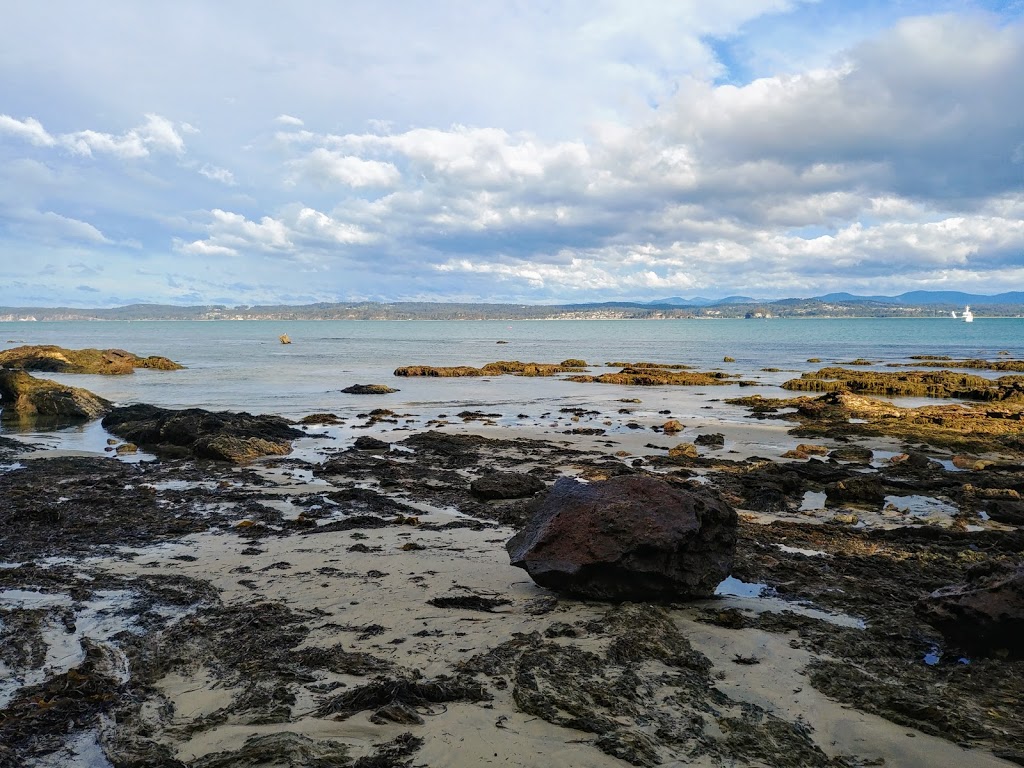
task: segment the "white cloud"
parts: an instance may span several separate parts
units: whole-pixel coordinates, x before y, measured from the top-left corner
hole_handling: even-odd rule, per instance
[[[220,182],[228,186],[235,186],[237,183],[232,172],[228,169],[222,168],[208,164],[204,164],[198,171],[201,175],[209,179]]]
[[[282,114],[275,118],[275,122],[284,125],[301,127],[304,125],[304,121],[299,118],[286,114]]]
[[[297,177],[304,176],[310,180],[320,183],[337,182],[353,188],[374,187],[384,188],[393,187],[400,181],[401,176],[397,168],[391,163],[364,159],[321,148],[314,150],[305,158],[293,164],[294,174],[292,178],[293,184]]]
[[[176,250],[184,253],[196,255],[227,256],[238,256],[238,251],[233,248],[212,244],[206,241],[198,240],[190,243],[184,243],[179,240],[176,244]]]
[[[167,118],[151,113],[146,115],[144,124],[120,134],[112,134],[88,129],[56,135],[50,134],[36,118],[30,118],[20,121],[7,115],[0,115],[0,133],[8,133],[40,147],[61,147],[77,155],[109,154],[124,159],[135,159],[147,157],[153,152],[180,155],[185,152],[185,143],[179,131],[196,132],[187,122],[177,126]]]
[[[56,145],[56,139],[46,131],[38,120],[30,117],[23,121],[4,114],[0,114],[0,133],[6,133],[28,141],[37,146],[49,147]]]

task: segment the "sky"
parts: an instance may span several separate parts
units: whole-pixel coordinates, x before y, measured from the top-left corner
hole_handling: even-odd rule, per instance
[[[589,302],[740,295],[769,299],[839,292],[891,295],[914,289],[995,293],[1024,287],[1024,0],[717,0],[437,0],[247,2],[188,0],[50,0],[6,5],[0,30],[0,305],[100,307],[139,303],[243,305],[343,301]]]

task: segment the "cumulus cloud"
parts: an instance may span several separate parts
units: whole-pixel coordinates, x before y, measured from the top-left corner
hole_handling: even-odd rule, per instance
[[[307,157],[293,163],[293,184],[300,175],[312,181],[323,184],[335,182],[354,188],[371,187],[393,187],[400,181],[400,173],[392,163],[366,159],[321,148],[312,151]]]
[[[500,28],[493,45],[483,47],[463,30],[445,31],[463,42],[451,80],[435,76],[452,60],[430,35],[416,52],[377,49],[357,35],[344,56],[292,57],[271,46],[257,61],[268,98],[248,96],[253,115],[247,122],[232,111],[246,109],[246,88],[216,90],[217,105],[231,91],[230,115],[211,129],[201,95],[177,116],[195,116],[203,131],[152,111],[128,130],[56,132],[56,120],[40,111],[7,108],[22,117],[0,116],[0,146],[36,195],[26,204],[0,192],[0,202],[58,210],[81,225],[92,219],[92,201],[83,193],[77,207],[48,203],[62,188],[103,189],[124,220],[156,222],[138,237],[149,251],[170,245],[186,263],[263,265],[266,285],[295,292],[295,267],[324,270],[325,286],[368,296],[386,271],[389,290],[414,284],[427,294],[548,299],[650,298],[685,291],[778,295],[887,285],[1000,287],[1024,264],[1024,77],[1024,23],[969,13],[901,19],[805,66],[744,78],[741,65],[719,56],[717,42],[742,38],[747,23],[768,14],[799,14],[802,3],[767,0],[721,3],[602,2],[567,2],[541,15],[525,5],[515,17],[485,5],[465,11],[466,29]],[[69,155],[153,160],[115,165],[119,175],[84,177],[86,164]],[[363,8],[346,21],[372,40],[380,18]],[[20,153],[72,169],[45,180]],[[326,82],[346,109],[322,108]],[[53,231],[73,232],[74,225],[54,221]],[[315,82],[316,100],[300,97]]]

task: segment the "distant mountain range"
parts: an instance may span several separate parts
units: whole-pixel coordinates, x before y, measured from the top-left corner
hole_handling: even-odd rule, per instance
[[[743,296],[731,296],[720,299],[670,297],[650,302],[614,302],[549,305],[519,304],[410,302],[344,302],[303,305],[228,306],[224,305],[186,306],[139,304],[105,309],[0,307],[0,321],[116,320],[121,321],[166,320],[326,320],[335,319],[380,320],[631,319],[839,317],[948,317],[950,312],[971,304],[976,317],[993,316],[1024,317],[1024,292],[1019,291],[987,296],[954,291],[913,291],[894,296],[860,296],[847,293],[833,293],[811,298],[759,299]]]
[[[1024,304],[1024,291],[1007,292],[995,295],[986,295],[972,294],[956,291],[911,291],[895,296],[872,295],[864,296],[841,292],[828,294],[807,299],[798,298],[777,300],[757,299],[741,296],[731,296],[720,299],[672,297],[646,302],[651,305],[664,306],[689,306],[698,307],[743,304],[770,304],[780,301],[812,301],[849,303],[870,302],[916,306],[945,305],[1007,305]]]

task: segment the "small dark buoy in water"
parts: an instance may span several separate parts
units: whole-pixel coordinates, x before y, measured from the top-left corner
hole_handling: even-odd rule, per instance
[[[292,342],[291,341],[290,337],[286,334],[282,334],[279,338],[279,339],[282,344],[289,344]]]

